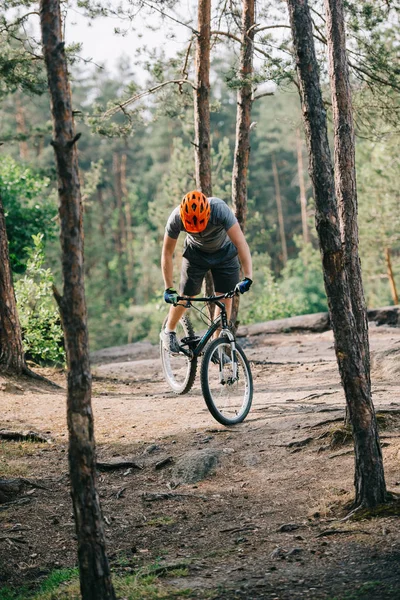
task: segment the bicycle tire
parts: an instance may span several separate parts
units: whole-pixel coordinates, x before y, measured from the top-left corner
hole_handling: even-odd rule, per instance
[[[190,391],[195,380],[197,369],[197,359],[196,357],[191,360],[183,354],[175,356],[166,351],[160,339],[160,353],[161,363],[165,380],[175,394],[180,395],[184,394]],[[180,319],[177,329],[177,334],[178,338],[195,336],[194,330],[189,318],[185,316]],[[168,319],[166,316],[162,326],[164,329]],[[181,328],[182,336],[178,330]]]
[[[232,377],[229,383],[229,373],[233,374],[233,366],[232,357],[229,364],[229,351],[231,358],[233,354],[231,343],[226,337],[220,337],[212,342],[206,349],[201,366],[201,387],[206,404],[213,417],[220,423],[227,426],[241,423],[247,416],[251,408],[253,393],[253,381],[249,362],[243,350],[235,344],[236,360],[238,371],[237,378]],[[222,378],[226,381],[221,383],[221,372],[219,363],[215,364],[215,359],[224,361],[224,355],[228,356],[228,364],[223,366]]]

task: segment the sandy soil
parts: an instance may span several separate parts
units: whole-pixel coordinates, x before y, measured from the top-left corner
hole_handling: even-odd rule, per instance
[[[108,548],[114,573],[133,572],[144,564],[188,565],[187,577],[165,579],[165,585],[176,591],[189,588],[189,598],[344,599],[380,599],[400,597],[400,577],[398,570],[400,539],[396,515],[355,522],[340,521],[353,494],[354,460],[351,440],[335,441],[331,430],[340,427],[344,411],[344,398],[335,361],[332,332],[317,334],[280,334],[255,336],[242,341],[252,366],[255,388],[252,410],[243,424],[227,429],[215,422],[205,407],[198,381],[187,396],[174,396],[162,379],[157,347],[142,347],[145,358],[113,355],[104,364],[94,364],[93,405],[99,461],[134,460],[142,467],[99,474],[99,488],[106,525]],[[25,489],[26,504],[14,505],[0,512],[0,585],[35,584],[52,569],[76,564],[74,526],[69,496],[66,454],[65,391],[26,381],[0,380],[0,428],[17,431],[32,430],[49,437],[49,444],[1,442],[0,473],[5,477],[23,476],[48,487]],[[378,369],[373,372],[373,399],[380,418],[387,487],[392,491],[399,490],[400,414],[400,383]],[[173,466],[188,454],[208,450],[217,456],[217,467],[207,478],[194,484],[175,484]],[[400,344],[400,328],[371,326],[371,346],[373,354]],[[64,387],[64,373],[45,372]]]

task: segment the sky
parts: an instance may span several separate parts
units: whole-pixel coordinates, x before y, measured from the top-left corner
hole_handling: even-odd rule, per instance
[[[174,56],[181,50],[186,48],[191,35],[190,29],[176,23],[172,19],[168,19],[163,23],[161,16],[154,11],[152,15],[139,13],[134,18],[134,29],[125,22],[115,17],[97,18],[91,22],[85,17],[82,10],[72,8],[68,12],[65,24],[65,37],[67,45],[77,42],[83,44],[80,54],[85,61],[91,59],[94,63],[103,65],[107,70],[115,70],[119,58],[123,55],[135,58],[136,49],[145,46],[149,49],[162,48],[168,58]],[[189,20],[192,13],[190,0],[182,0],[180,4],[179,13],[168,11],[173,17],[184,20],[179,14],[185,14],[185,20]],[[123,35],[115,33],[114,28],[119,28],[124,31]],[[142,77],[139,70],[139,79],[146,76],[143,71]]]

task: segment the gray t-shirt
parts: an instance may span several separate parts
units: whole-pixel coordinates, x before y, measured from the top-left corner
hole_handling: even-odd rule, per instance
[[[215,197],[209,197],[210,207],[210,218],[205,230],[199,233],[192,233],[186,232],[185,247],[190,246],[201,250],[207,253],[213,253],[219,250],[228,244],[230,240],[226,232],[238,221],[232,211],[224,201]],[[176,207],[171,214],[167,222],[165,230],[167,235],[173,239],[177,239],[181,231],[185,231],[180,215],[180,207]]]

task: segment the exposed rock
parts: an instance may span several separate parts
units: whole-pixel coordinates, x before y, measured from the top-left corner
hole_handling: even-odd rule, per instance
[[[371,365],[374,376],[382,378],[393,377],[400,377],[400,347],[399,343],[395,343],[391,348],[376,352],[371,353]]]
[[[378,325],[400,326],[400,306],[390,306],[376,309],[372,309],[368,310],[368,320],[374,322]]]
[[[122,362],[135,360],[156,358],[159,354],[159,349],[157,345],[154,345],[149,342],[138,342],[129,344],[121,346],[115,346],[102,349],[91,353],[90,356],[92,364],[97,364],[117,362]]]
[[[188,452],[177,461],[172,472],[172,478],[175,483],[195,483],[203,479],[208,475],[214,472],[219,461],[220,451],[216,450],[208,449]]]
[[[252,336],[270,333],[268,334],[287,332],[304,331],[323,332],[330,329],[328,312],[320,313],[290,317],[285,319],[273,320],[267,322],[244,326],[240,326],[237,333],[238,337]]]

